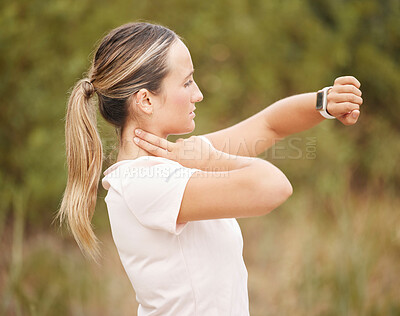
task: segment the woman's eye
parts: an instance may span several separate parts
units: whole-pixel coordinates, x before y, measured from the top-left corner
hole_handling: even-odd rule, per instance
[[[193,82],[194,81],[190,80],[183,85],[186,87],[187,87],[193,83]]]

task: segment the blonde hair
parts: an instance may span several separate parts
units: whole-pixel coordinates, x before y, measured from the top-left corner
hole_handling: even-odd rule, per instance
[[[163,26],[140,22],[125,24],[113,30],[103,38],[95,54],[87,77],[78,81],[73,89],[68,102],[65,127],[66,153],[68,172],[67,184],[57,216],[61,224],[66,222],[83,254],[88,256],[97,262],[100,254],[98,240],[94,233],[91,222],[95,209],[97,197],[97,191],[103,163],[103,151],[101,139],[97,130],[96,107],[92,97],[96,94],[101,115],[116,128],[117,134],[121,137],[123,128],[128,117],[136,118],[130,109],[130,97],[143,88],[155,94],[160,93],[162,80],[168,74],[167,59],[168,50],[178,37],[174,32]]]

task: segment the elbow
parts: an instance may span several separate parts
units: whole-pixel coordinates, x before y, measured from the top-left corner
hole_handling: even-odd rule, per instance
[[[282,186],[282,198],[284,199],[283,202],[287,200],[293,193],[293,188],[289,180],[285,177],[285,182]]]
[[[282,203],[286,201],[293,193],[293,188],[290,182],[289,181],[288,179],[287,182],[286,188],[284,193],[283,191],[283,201]]]
[[[264,201],[263,213],[260,215],[265,215],[269,213],[278,207],[286,201],[293,193],[293,188],[289,180],[283,174],[279,178],[274,180],[277,180],[266,184],[266,189],[267,191],[264,191],[264,196],[263,203]],[[265,192],[269,192],[266,195]]]
[[[282,204],[291,196],[293,192],[293,188],[289,180],[284,176],[283,179],[280,180],[276,190],[276,199],[273,204],[273,208],[271,210],[277,207]]]

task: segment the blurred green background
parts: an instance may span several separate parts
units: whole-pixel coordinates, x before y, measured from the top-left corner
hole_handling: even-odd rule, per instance
[[[121,264],[112,240],[104,198],[106,193],[100,184],[97,208],[93,222],[102,244],[103,264],[99,266],[85,260],[71,236],[52,222],[66,184],[64,136],[64,119],[68,94],[72,86],[87,71],[92,53],[101,38],[111,29],[127,22],[140,20],[166,25],[183,37],[191,52],[196,71],[195,78],[204,95],[204,101],[197,105],[195,136],[235,124],[280,99],[290,95],[317,90],[332,83],[337,76],[352,75],[360,79],[364,102],[360,119],[356,125],[347,127],[336,121],[330,121],[280,142],[261,156],[279,166],[293,183],[294,193],[286,203],[266,217],[239,219],[244,238],[244,258],[249,271],[250,312],[252,316],[279,315],[400,315],[400,222],[399,205],[400,172],[398,161],[400,154],[400,1],[396,0],[283,0],[223,0],[215,1],[169,0],[115,1],[20,0],[0,2],[0,143],[1,149],[0,196],[0,315],[136,315],[135,295]],[[114,162],[114,130],[99,117],[99,125],[107,157],[104,169]]]

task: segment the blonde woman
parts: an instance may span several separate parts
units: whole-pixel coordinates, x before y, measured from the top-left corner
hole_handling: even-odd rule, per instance
[[[179,135],[192,132],[195,127],[194,116],[195,105],[204,98],[193,78],[194,69],[189,51],[178,35],[165,27],[144,23],[129,23],[112,30],[101,42],[96,52],[87,76],[76,84],[69,99],[66,120],[66,143],[68,170],[68,179],[59,214],[61,222],[66,221],[81,250],[96,260],[99,254],[97,240],[91,226],[103,161],[102,144],[96,126],[96,104],[93,97],[97,97],[99,109],[104,119],[116,127],[119,141],[118,160],[103,173],[102,184],[107,191],[106,202],[114,241],[124,267],[137,295],[139,316],[150,315],[249,315],[247,284],[247,271],[242,257],[243,243],[241,231],[235,218],[265,215],[284,202],[292,193],[291,184],[283,173],[269,162],[255,157],[286,136],[312,127],[325,119],[315,108],[316,93],[306,93],[281,100],[244,121],[226,129],[205,135],[181,139],[174,143],[167,140],[168,135]],[[324,111],[349,126],[357,121],[362,100],[358,81],[353,77],[341,77],[336,80],[334,86],[325,90]]]

